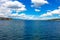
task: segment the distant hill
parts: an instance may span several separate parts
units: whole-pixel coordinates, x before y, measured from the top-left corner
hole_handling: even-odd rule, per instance
[[[12,20],[12,18],[8,18],[0,17],[0,20]]]
[[[53,21],[51,20],[56,21],[60,21],[60,18],[56,18],[52,19],[47,19],[49,20]]]

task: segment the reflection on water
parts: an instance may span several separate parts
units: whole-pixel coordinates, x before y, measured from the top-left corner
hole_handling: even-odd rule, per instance
[[[0,20],[0,40],[60,40],[60,21],[38,21],[24,20],[8,20],[10,21],[6,20]]]

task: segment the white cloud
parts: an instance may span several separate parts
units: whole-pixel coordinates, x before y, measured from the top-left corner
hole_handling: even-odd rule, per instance
[[[42,17],[52,16],[52,13],[48,12],[46,13],[45,13],[39,16]]]
[[[32,15],[27,15],[24,13],[18,14],[18,12],[26,11],[24,10],[26,10],[25,5],[24,5],[21,3],[17,1],[13,1],[5,0],[0,2],[1,3],[2,3],[0,7],[0,17],[8,17],[21,19],[31,20],[35,20],[38,19],[36,16]],[[18,11],[17,12],[16,14],[10,14],[12,13],[12,10]],[[38,9],[38,11],[39,11],[39,10]]]
[[[31,19],[33,18],[33,15],[27,15],[24,13],[20,13],[22,14],[12,14],[10,17],[21,19],[28,19],[26,20]]]
[[[9,9],[7,9],[3,7],[1,7],[0,10],[0,14],[5,14],[3,15],[8,16],[8,14],[12,13],[11,12],[11,10]]]
[[[40,12],[42,10],[36,9],[35,10],[36,12]]]
[[[60,5],[58,8],[60,9]]]
[[[8,0],[1,0],[0,3],[0,14],[5,14],[3,15],[7,16],[11,15],[12,11],[12,10],[16,10],[17,14],[19,12],[25,11],[26,10],[25,5],[24,6],[21,2]]]
[[[26,6],[21,3],[17,1],[7,1],[9,2],[5,2],[2,6],[9,8],[13,8],[11,9],[15,8],[13,9],[18,8],[16,9],[23,7],[24,7]]]
[[[46,0],[31,0],[35,7],[37,7],[41,6],[45,4],[48,4],[48,1]]]
[[[16,1],[12,2],[14,1],[9,1],[5,3],[1,6],[3,6],[11,9],[16,9],[16,11],[25,11],[26,10],[25,5],[24,5],[20,2]]]
[[[51,11],[52,14],[60,14],[60,9],[56,9],[56,10]]]
[[[60,16],[60,7],[57,7],[59,8],[52,11],[48,11],[48,12],[41,15],[37,17],[34,15],[27,15],[24,13],[18,14],[18,12],[21,12],[26,10],[25,5],[24,6],[21,2],[8,0],[0,0],[0,17],[9,17],[22,19],[31,20],[43,20],[50,19],[46,16],[53,16],[55,14],[59,14]],[[35,7],[37,7],[41,6],[45,4],[47,4],[49,3],[45,0],[32,0],[32,4],[33,3]],[[12,10],[16,10],[17,13],[15,14],[11,14],[12,12]],[[40,10],[39,9],[35,9],[36,12],[40,12]]]
[[[3,14],[0,14],[0,17],[7,17]]]
[[[22,14],[13,14],[9,17],[13,18],[17,19],[15,18],[19,19],[30,20],[42,20],[40,18],[35,16],[36,15],[28,15],[24,13],[20,13]]]
[[[4,3],[10,0],[0,0],[0,3]]]
[[[55,14],[56,14],[60,15],[60,9],[58,9],[60,8],[56,9],[52,11],[49,11],[46,13],[39,16],[42,17],[53,16]]]

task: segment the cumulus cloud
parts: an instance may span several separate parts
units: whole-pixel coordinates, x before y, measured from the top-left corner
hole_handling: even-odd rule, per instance
[[[34,15],[27,15],[24,13],[18,14],[18,12],[21,12],[26,10],[25,5],[24,6],[21,2],[8,0],[1,0],[0,3],[3,3],[1,4],[0,5],[0,17],[7,17],[14,18],[23,19],[30,20],[34,20],[39,19]],[[12,12],[12,10],[17,11],[17,13],[11,14]],[[37,9],[36,9],[35,11],[41,11]]]
[[[12,11],[3,7],[1,7],[0,10],[0,16],[2,14],[7,17],[9,13],[10,15],[11,12]]]
[[[33,19],[34,15],[26,15],[25,13],[17,14],[19,13],[15,14],[12,14],[11,17],[19,19],[25,19],[30,20],[28,19]]]
[[[22,13],[21,14],[15,13],[17,14],[12,14],[11,17],[20,18],[24,18],[25,19],[26,18],[26,14]]]
[[[24,10],[25,10],[25,5],[24,5],[21,3],[17,1],[12,2],[14,1],[9,1],[3,4],[2,5],[2,6],[12,9],[20,9],[20,8]]]
[[[53,16],[55,14],[59,14],[60,17],[60,7],[57,7],[59,8],[52,11],[49,10],[49,11],[39,16],[32,15],[28,15],[24,13],[18,14],[18,12],[26,11],[28,9],[25,8],[25,4],[24,6],[21,2],[17,1],[5,0],[0,0],[0,17],[8,17],[21,19],[32,20],[43,20],[50,19],[46,16]],[[48,1],[44,0],[31,0],[33,4],[32,6],[38,7],[44,5],[44,4],[48,4]],[[11,14],[13,9],[15,12],[16,10],[16,14]],[[35,9],[36,12],[40,12],[40,10],[39,9]]]
[[[42,10],[36,9],[35,10],[36,12],[40,12]]]
[[[0,3],[4,3],[8,1],[11,1],[9,0],[0,0]]]
[[[7,17],[3,14],[0,14],[0,17]]]
[[[52,11],[48,11],[48,12],[41,15],[39,16],[42,17],[53,16],[55,14],[56,14],[60,15],[60,8],[59,8],[57,9],[56,9]]]
[[[13,18],[18,19],[30,20],[41,20],[39,16],[38,17],[35,15],[28,15],[24,13],[19,14],[17,13],[18,14],[13,14],[9,17]]]
[[[42,17],[52,16],[52,13],[48,12],[46,13],[45,13],[39,16]]]
[[[60,5],[58,8],[60,9]]]
[[[0,0],[0,14],[5,14],[3,15],[7,16],[11,15],[12,11],[12,10],[16,10],[17,14],[19,12],[25,11],[26,10],[25,5],[24,6],[21,2],[17,1],[5,0]]]
[[[33,6],[37,7],[41,6],[45,4],[48,4],[48,1],[44,0],[31,0],[34,5]]]

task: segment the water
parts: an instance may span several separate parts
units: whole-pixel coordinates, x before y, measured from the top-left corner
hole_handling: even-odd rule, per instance
[[[37,21],[27,20],[0,20],[0,40],[60,40],[60,21],[39,21],[35,20]]]

